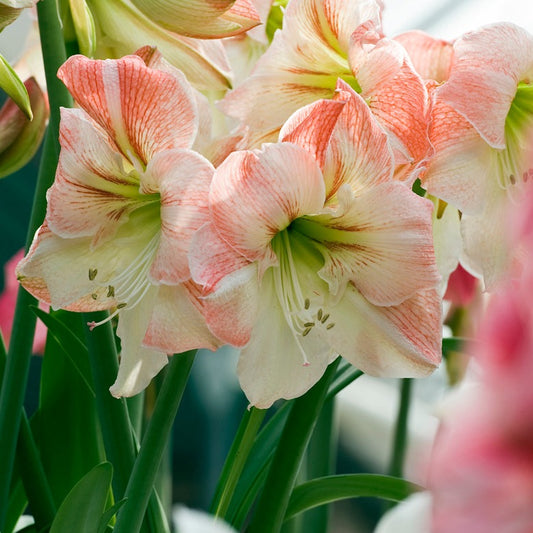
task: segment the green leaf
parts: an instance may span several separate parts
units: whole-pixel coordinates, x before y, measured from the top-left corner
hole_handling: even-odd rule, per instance
[[[2,55],[0,55],[0,86],[25,114],[31,121],[33,117],[29,96],[26,87],[12,68]]]
[[[285,516],[285,521],[300,513],[318,506],[344,499],[360,497],[373,497],[395,501],[401,501],[411,494],[425,489],[420,486],[402,479],[389,476],[373,474],[349,474],[345,475],[328,476],[316,479],[295,487],[290,499]]]
[[[105,533],[108,527],[108,525],[111,519],[116,513],[121,506],[127,501],[124,497],[123,499],[117,502],[111,507],[107,509],[100,519],[97,533]]]
[[[74,368],[92,396],[95,397],[95,394],[92,383],[92,376],[88,356],[88,351],[86,346],[76,334],[59,319],[57,315],[52,315],[37,307],[31,306],[32,310],[48,329],[48,333],[52,335],[62,352],[70,361]]]
[[[51,528],[50,533],[98,533],[100,518],[103,514],[112,478],[112,467],[110,463],[105,462],[96,466],[83,477],[73,488],[66,497],[59,509]]]
[[[53,336],[49,334],[42,366],[39,408],[32,422],[33,433],[41,454],[41,458],[55,502],[61,502],[77,481],[96,465],[105,460],[100,424],[97,418],[95,398],[72,360],[78,361],[78,367],[83,368],[89,365],[87,351],[71,337],[68,343],[70,357],[65,356],[65,336],[61,337],[62,346]],[[83,334],[81,315],[64,311],[55,311],[51,313],[56,323],[62,323],[72,336],[80,339]]]

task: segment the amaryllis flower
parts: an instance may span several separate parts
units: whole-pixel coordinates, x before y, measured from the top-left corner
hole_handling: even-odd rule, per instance
[[[422,179],[424,187],[432,194],[446,201],[462,212],[461,225],[465,253],[462,261],[469,270],[483,276],[486,289],[493,288],[507,266],[509,254],[505,232],[505,215],[508,203],[521,196],[524,183],[533,178],[533,37],[524,30],[511,24],[497,24],[465,35],[454,43],[448,80],[435,90],[431,117],[430,138],[435,152]]]
[[[223,341],[242,348],[238,369],[241,385],[251,403],[263,409],[279,398],[293,398],[307,391],[320,377],[329,363],[339,354],[368,373],[384,376],[419,376],[429,374],[440,361],[440,301],[434,288],[438,282],[431,233],[431,203],[411,192],[406,186],[392,179],[394,166],[388,139],[362,98],[342,82],[336,100],[319,100],[293,115],[282,130],[280,143],[265,145],[262,150],[234,152],[216,169],[210,191],[210,222],[200,229],[193,240],[190,256],[192,279],[203,285],[210,308],[206,316],[210,329]]]
[[[426,128],[427,94],[420,76],[415,72],[405,51],[399,43],[384,38],[381,32],[381,4],[374,0],[291,0],[284,14],[283,28],[276,33],[270,47],[258,62],[251,76],[239,87],[224,98],[221,105],[225,112],[242,120],[250,129],[251,145],[258,140],[275,140],[280,127],[291,114],[301,107],[322,98],[333,98],[338,78],[345,81],[365,99],[375,115],[396,141],[395,147],[402,158],[395,162],[416,165],[425,157],[428,147]],[[403,178],[415,179],[408,171]]]
[[[112,391],[116,396],[136,394],[167,362],[167,354],[200,347],[215,348],[217,343],[204,324],[197,288],[191,280],[186,255],[192,234],[207,218],[207,195],[213,168],[207,160],[191,150],[198,127],[194,96],[183,76],[149,68],[140,56],[128,56],[118,60],[90,60],[82,56],[73,56],[61,67],[59,74],[81,109],[63,109],[60,134],[61,150],[55,182],[48,192],[48,208],[45,222],[37,233],[27,257],[20,263],[17,273],[22,285],[38,298],[50,303],[52,307],[77,311],[110,310],[119,315],[118,334],[122,342],[120,370]]]

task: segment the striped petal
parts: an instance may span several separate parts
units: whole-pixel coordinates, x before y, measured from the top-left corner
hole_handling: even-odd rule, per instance
[[[127,221],[129,213],[138,206],[141,199],[138,178],[124,168],[124,159],[118,151],[112,139],[82,110],[62,109],[60,134],[61,150],[55,181],[48,193],[48,205],[47,220],[50,227],[60,237],[80,237],[93,236],[93,246],[115,235],[119,225]]]
[[[440,97],[462,115],[473,125],[488,144],[495,148],[504,148],[506,144],[505,135],[505,122],[519,82],[524,81],[529,83],[533,76],[533,37],[523,29],[510,23],[503,23],[493,25],[465,35],[454,43],[454,59],[448,82],[439,89]]]
[[[192,236],[208,219],[208,193],[214,169],[210,163],[197,153],[186,150],[171,150],[159,153],[149,162],[143,180],[143,187],[159,192],[160,200],[161,234],[159,244],[150,272],[151,279],[156,283],[173,284],[188,280],[190,276],[187,258]]]
[[[197,122],[195,101],[190,87],[178,81],[175,76],[165,72],[148,68],[139,56],[128,56],[118,60],[89,60],[83,56],[77,55],[70,58],[60,69],[58,74],[77,102],[107,133],[115,142],[123,154],[137,167],[136,161],[145,166],[156,152],[174,148],[188,148],[192,145],[198,127]]]
[[[397,305],[420,290],[435,287],[439,279],[436,267],[433,247],[431,217],[433,207],[432,203],[414,194],[402,184],[394,182],[378,185],[355,199],[348,188],[339,190],[339,209],[332,215],[322,215],[295,222],[295,229],[320,241],[325,263],[319,274],[328,284],[332,293],[336,294],[350,280],[368,301],[376,305]],[[311,227],[318,224],[322,227]]]
[[[199,288],[191,282],[173,286],[160,286],[143,342],[143,346],[168,354],[179,353],[194,349],[204,348],[214,350],[221,344],[207,327],[203,314],[204,303],[199,298]]]
[[[132,0],[133,4],[142,11],[145,15],[165,28],[176,33],[199,39],[220,38],[232,36],[247,31],[260,23],[260,18],[251,0],[218,0],[214,1],[198,0]]]
[[[216,169],[210,193],[210,201],[212,220],[220,237],[239,253],[251,261],[261,259],[274,260],[270,242],[274,236],[301,215],[318,212],[324,204],[325,194],[324,182],[318,165],[314,158],[300,147],[287,143],[266,145],[263,151],[246,151],[233,153]]]
[[[334,310],[331,319],[336,325],[329,330],[332,347],[357,368],[370,375],[384,377],[424,377],[433,372],[441,361],[441,300],[435,290],[422,291],[397,306],[377,307],[372,305],[354,288],[348,287],[343,298]]]

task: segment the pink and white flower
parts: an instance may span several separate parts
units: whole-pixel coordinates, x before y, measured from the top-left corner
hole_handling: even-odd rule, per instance
[[[505,229],[505,215],[508,204],[523,194],[524,183],[533,177],[533,37],[524,30],[509,23],[501,23],[464,35],[453,44],[448,80],[434,91],[430,138],[435,151],[422,182],[430,193],[446,201],[462,212],[461,228],[464,244],[463,264],[471,271],[483,277],[486,289],[493,288],[507,267],[509,251]]]
[[[114,309],[119,316],[118,334],[122,342],[119,375],[111,390],[115,396],[132,395],[142,390],[167,361],[167,354],[200,347],[215,349],[219,343],[207,329],[202,317],[203,303],[198,297],[198,289],[191,280],[186,256],[193,233],[208,219],[207,195],[214,167],[207,160],[190,149],[197,133],[198,123],[194,94],[183,76],[148,67],[140,56],[128,56],[118,60],[90,60],[82,56],[73,56],[60,68],[59,75],[81,109],[62,109],[60,157],[55,182],[48,192],[48,208],[45,222],[37,233],[28,255],[17,267],[18,278],[26,289],[55,308],[83,311]]]
[[[364,100],[342,81],[334,100],[321,100],[297,112],[289,119],[280,133],[280,143],[265,145],[262,150],[234,152],[216,169],[209,195],[210,220],[194,237],[190,255],[192,278],[203,287],[210,306],[205,318],[214,334],[225,342],[242,348],[238,372],[243,390],[252,404],[265,409],[279,398],[293,398],[306,392],[321,376],[328,364],[340,354],[367,373],[385,376],[419,376],[429,374],[440,361],[440,302],[435,287],[438,282],[431,233],[431,203],[411,192],[405,185],[393,180],[394,163],[388,138],[372,115]]]

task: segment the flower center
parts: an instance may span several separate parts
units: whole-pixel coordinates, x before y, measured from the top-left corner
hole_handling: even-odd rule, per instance
[[[302,355],[305,365],[309,364],[302,341],[312,333],[330,330],[335,324],[331,321],[327,303],[327,286],[324,281],[320,279],[317,273],[323,264],[323,260],[310,239],[290,226],[277,234],[271,241],[271,246],[279,261],[279,265],[274,267],[272,272],[276,294],[288,325],[293,333]]]
[[[526,182],[533,177],[532,159],[533,153],[532,145],[533,139],[533,85],[520,83],[506,119],[505,128],[506,148],[495,153],[498,170],[498,182],[501,188],[510,191],[511,186]]]

